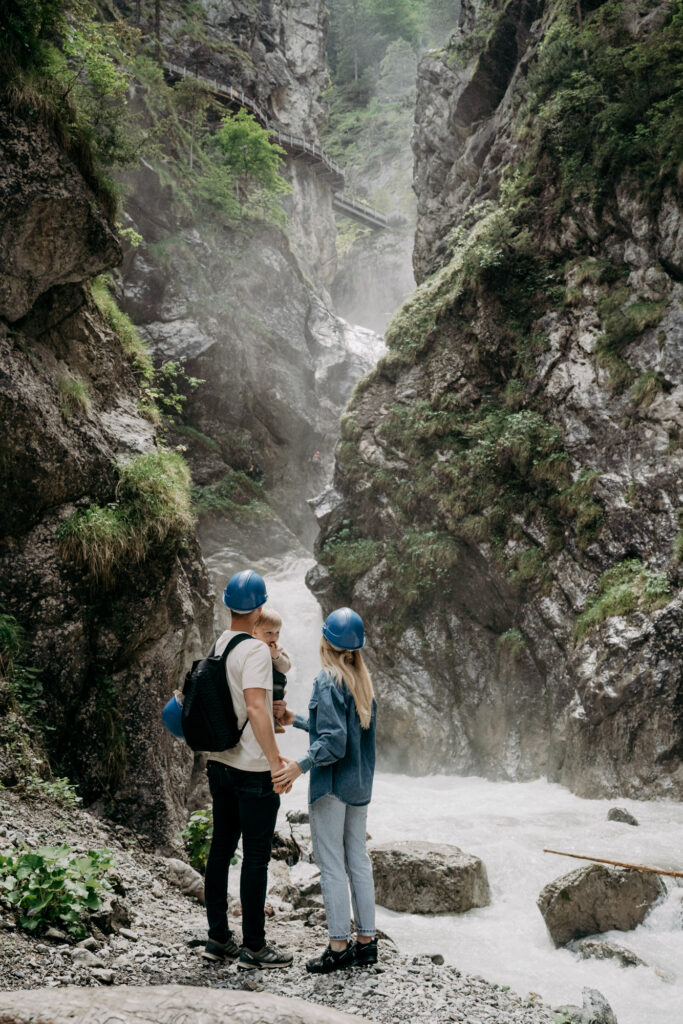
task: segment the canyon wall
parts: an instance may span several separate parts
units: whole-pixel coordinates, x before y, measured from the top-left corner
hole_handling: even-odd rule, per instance
[[[397,770],[475,773],[508,780],[546,776],[584,795],[680,796],[683,789],[681,695],[681,461],[683,234],[680,210],[680,148],[673,125],[652,112],[674,106],[676,89],[665,70],[680,47],[670,5],[585,5],[578,11],[540,0],[515,0],[502,6],[463,6],[461,29],[441,52],[425,56],[419,67],[414,146],[418,221],[413,258],[419,286],[387,330],[388,354],[356,390],[343,421],[333,489],[319,502],[320,563],[308,580],[326,609],[346,600],[365,616],[380,706],[380,745],[385,765]]]

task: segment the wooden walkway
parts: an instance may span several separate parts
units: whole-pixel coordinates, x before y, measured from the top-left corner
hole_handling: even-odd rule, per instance
[[[191,77],[202,83],[207,89],[230,104],[241,107],[250,112],[263,127],[269,130],[272,140],[281,146],[285,151],[296,159],[305,159],[315,163],[319,169],[318,173],[329,181],[333,194],[333,207],[346,216],[375,229],[387,229],[388,221],[385,216],[364,203],[344,194],[345,177],[343,168],[328,156],[321,147],[305,139],[283,131],[273,125],[263,107],[241,90],[229,85],[196,74],[181,66],[164,61],[164,70],[173,78]]]

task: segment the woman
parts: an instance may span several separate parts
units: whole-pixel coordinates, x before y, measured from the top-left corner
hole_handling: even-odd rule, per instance
[[[323,626],[320,652],[322,668],[314,683],[307,719],[286,709],[280,720],[310,732],[310,745],[306,755],[298,762],[293,761],[274,775],[274,783],[285,787],[310,769],[309,808],[314,857],[321,872],[321,885],[328,923],[329,945],[321,955],[307,963],[308,972],[324,974],[355,965],[369,965],[377,962],[377,944],[375,936],[375,900],[372,867],[366,848],[366,823],[375,767],[375,727],[376,707],[371,680],[360,651],[365,642],[362,618],[350,608],[342,608],[330,613]],[[351,891],[357,942],[352,944],[350,931],[349,882]]]

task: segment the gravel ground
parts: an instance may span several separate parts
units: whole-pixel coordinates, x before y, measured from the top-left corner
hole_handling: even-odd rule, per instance
[[[0,917],[0,969],[4,989],[110,984],[133,985],[183,984],[222,988],[260,990],[302,998],[386,1024],[452,1024],[554,1024],[553,1012],[532,994],[526,999],[480,978],[464,975],[453,967],[433,962],[429,956],[408,957],[400,954],[389,937],[379,938],[380,962],[376,968],[354,969],[320,978],[305,973],[305,960],[323,950],[327,940],[321,903],[315,894],[298,901],[287,881],[286,865],[278,861],[274,891],[269,897],[272,914],[268,922],[268,939],[295,952],[295,965],[288,970],[243,972],[234,965],[214,965],[199,956],[205,939],[205,921],[202,906],[165,881],[166,859],[142,849],[134,832],[102,821],[81,810],[57,808],[40,800],[21,800],[15,793],[0,793],[0,849],[26,842],[29,846],[66,844],[79,851],[107,848],[115,853],[117,873],[123,881],[123,899],[130,912],[130,927],[106,936],[94,928],[94,936],[79,944],[43,937],[34,938],[15,929],[6,912]],[[310,877],[314,869],[305,864]]]

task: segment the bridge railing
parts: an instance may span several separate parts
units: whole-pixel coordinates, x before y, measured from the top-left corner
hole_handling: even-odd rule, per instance
[[[263,107],[241,89],[195,73],[184,67],[165,60],[164,66],[171,74],[195,79],[203,84],[212,92],[233,101],[254,114],[262,125],[269,130],[277,143],[290,150],[297,151],[311,156],[322,163],[332,175],[338,179],[338,185],[343,191],[345,180],[345,170],[319,146],[303,138],[283,131],[272,123]],[[340,209],[356,215],[366,222],[379,227],[387,227],[388,221],[384,215],[340,192],[335,192],[333,196],[334,204]]]

